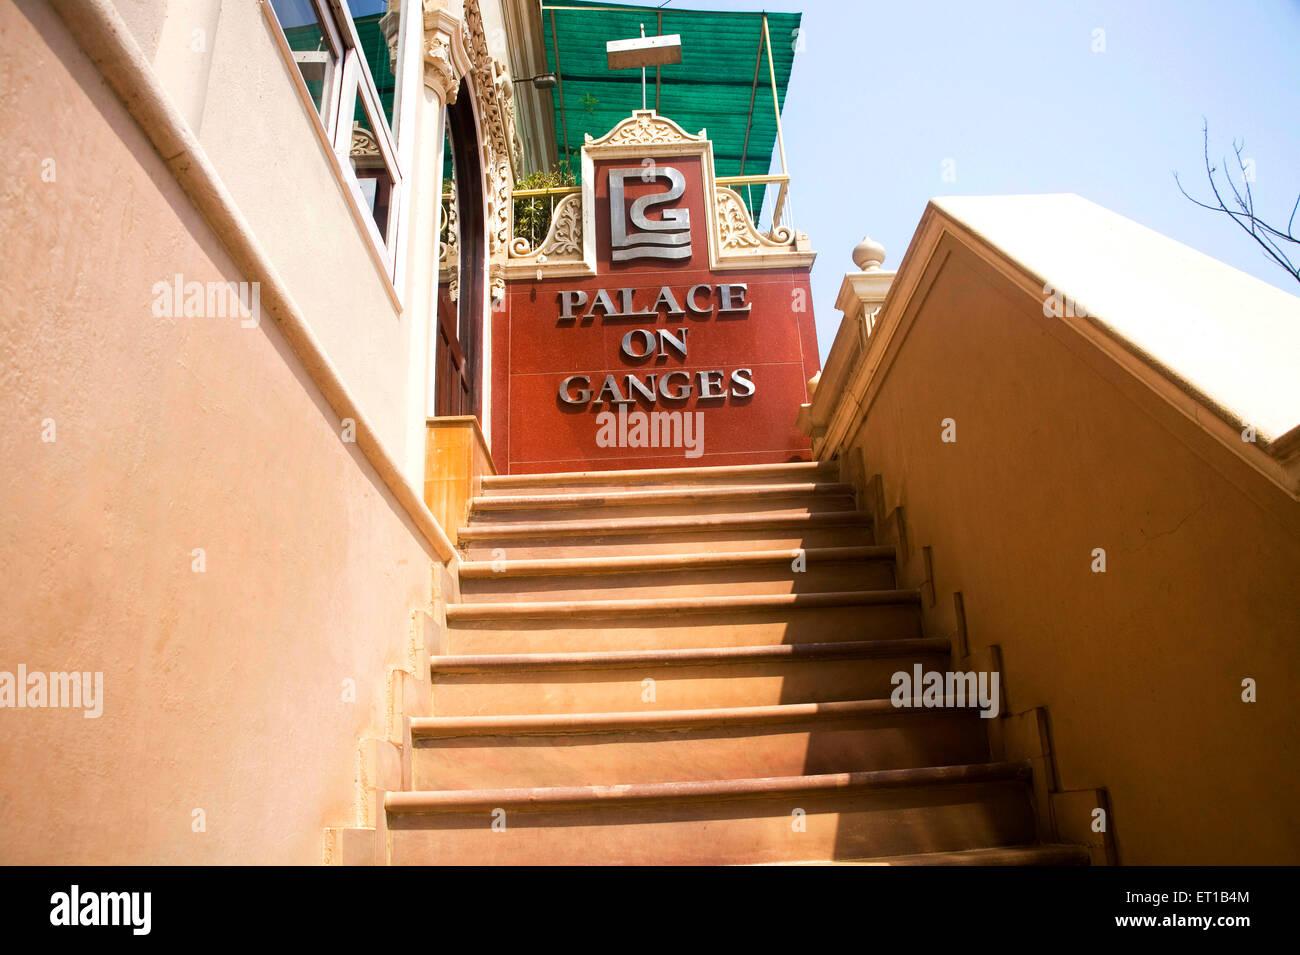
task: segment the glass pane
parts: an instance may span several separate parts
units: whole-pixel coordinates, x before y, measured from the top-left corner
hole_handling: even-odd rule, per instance
[[[375,125],[359,91],[355,98],[352,116],[352,129],[349,158],[363,195],[380,234],[387,245],[390,204],[392,199],[393,178],[387,167],[375,136]]]
[[[319,35],[320,25],[314,3],[310,0],[271,0],[271,5],[282,28],[286,31],[314,25]]]
[[[328,105],[325,97],[332,84],[333,72],[338,58],[327,33],[322,27],[315,4],[310,0],[270,0],[315,106],[323,119],[328,119]]]
[[[380,22],[387,11],[387,0],[349,0],[348,6],[358,35],[359,47],[379,96],[386,120],[391,130],[393,123],[393,117],[395,82],[389,46]],[[395,31],[396,25],[395,19],[389,28]]]

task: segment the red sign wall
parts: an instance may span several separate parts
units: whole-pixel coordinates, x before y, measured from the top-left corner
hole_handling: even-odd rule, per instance
[[[593,207],[586,221],[594,226],[596,275],[509,281],[504,303],[492,315],[492,448],[496,466],[504,473],[763,463],[810,459],[809,441],[794,425],[799,406],[807,400],[806,382],[819,368],[808,267],[710,268],[710,231],[719,229],[713,204],[706,202],[708,156],[651,155],[640,158],[594,158],[584,171]],[[616,261],[612,245],[611,172],[623,191],[626,261]],[[688,213],[689,241],[685,241],[682,211]]]

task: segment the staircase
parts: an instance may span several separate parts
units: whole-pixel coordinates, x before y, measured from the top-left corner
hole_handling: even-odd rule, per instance
[[[831,463],[491,477],[462,531],[461,602],[447,607],[447,654],[431,659],[434,716],[411,719],[411,791],[389,792],[384,802],[395,864],[716,864],[868,861],[895,864],[1088,864],[1083,848],[1038,845],[1029,764],[991,761],[987,723],[972,709],[895,709],[890,675],[919,663],[926,670],[952,670],[949,640],[922,635],[918,593],[896,588],[893,548],[873,543],[871,524]]]

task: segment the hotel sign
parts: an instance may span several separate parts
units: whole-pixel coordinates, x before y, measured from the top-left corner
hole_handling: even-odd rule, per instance
[[[806,382],[819,368],[808,278],[813,259],[804,236],[787,229],[760,234],[739,194],[715,183],[711,144],[703,133],[694,137],[651,110],[640,111],[582,149],[582,191],[557,202],[548,236],[534,248],[517,239],[505,266],[505,306],[493,313],[490,429],[493,457],[500,472],[521,472],[769,462],[810,459],[809,444],[794,423],[800,405],[807,400]],[[643,418],[649,435],[668,434],[671,414],[696,441],[687,453],[658,441],[636,441]]]
[[[676,368],[647,373],[605,374],[599,389],[592,391],[593,380],[590,374],[574,374],[559,383],[559,401],[572,407],[595,403],[615,407],[640,400],[649,405],[680,403],[698,395],[704,399],[747,398],[754,396],[753,368],[712,369],[689,372]],[[686,319],[688,307],[694,317],[707,319],[718,315],[740,317],[750,312],[752,306],[745,301],[746,283],[731,283],[718,286],[699,284],[677,292],[670,286],[661,286],[652,304],[644,301],[637,305],[637,288],[622,288],[612,295],[607,289],[598,289],[589,310],[579,316],[577,310],[588,307],[589,295],[581,290],[559,291],[561,321],[575,322],[600,318],[616,321],[651,322]],[[623,335],[619,345],[620,358],[633,365],[658,357],[688,363],[688,340],[690,325],[634,328]]]

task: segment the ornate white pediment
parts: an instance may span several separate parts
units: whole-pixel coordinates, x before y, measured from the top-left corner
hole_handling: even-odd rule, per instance
[[[638,157],[652,157],[668,166],[675,157],[698,157],[703,184],[709,268],[717,270],[809,267],[815,258],[805,234],[783,224],[761,233],[740,194],[731,188],[715,184],[712,145],[705,130],[694,136],[653,109],[637,110],[600,138],[587,137],[582,150],[582,192],[565,196],[556,205],[547,235],[534,249],[527,238],[512,238],[505,273],[513,279],[596,275],[597,264],[594,187],[597,161],[611,159],[634,160]]]
[[[585,138],[585,148],[607,146],[653,146],[683,143],[696,143],[706,141],[707,135],[704,129],[697,135],[691,135],[675,122],[651,109],[635,110],[628,119],[622,121],[601,138],[593,139],[588,133]]]

